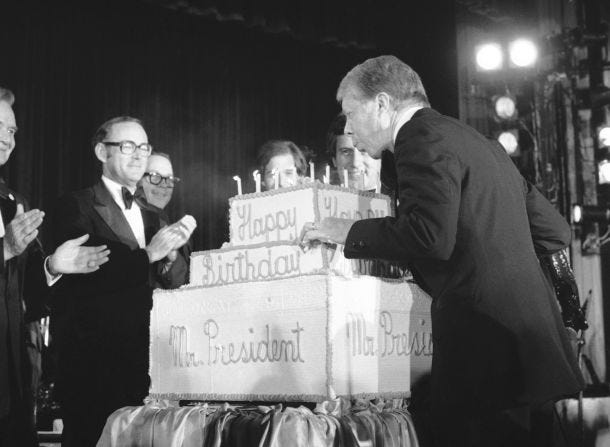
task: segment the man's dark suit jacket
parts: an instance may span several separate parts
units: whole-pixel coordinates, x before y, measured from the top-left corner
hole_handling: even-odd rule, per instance
[[[59,200],[54,219],[54,237],[57,245],[86,233],[91,236],[86,245],[95,246],[106,244],[110,250],[109,261],[95,272],[83,275],[64,275],[57,283],[52,306],[52,332],[58,353],[58,370],[57,387],[62,405],[71,409],[86,402],[107,413],[126,405],[141,405],[149,389],[148,363],[149,355],[149,322],[152,303],[152,285],[159,274],[159,265],[150,266],[146,251],[140,248],[123,213],[101,180],[95,186],[69,194]],[[146,210],[142,212],[147,244],[159,228],[159,215]]]
[[[33,434],[33,423],[32,366],[26,351],[26,322],[35,321],[47,314],[46,304],[49,292],[44,274],[43,266],[44,256],[40,247],[35,241],[20,255],[4,262],[4,251],[0,248],[0,420],[11,411],[22,426],[30,426]],[[15,215],[17,204],[22,204],[27,211],[28,207],[24,197],[8,188],[0,181],[0,211],[6,228]],[[2,247],[5,242],[0,238]]]
[[[410,262],[416,280],[433,298],[431,313],[434,348],[432,367],[432,410],[480,410],[510,408],[574,393],[582,388],[583,381],[564,328],[555,296],[540,267],[536,254],[548,254],[564,248],[570,241],[570,227],[549,202],[531,185],[526,182],[505,152],[470,127],[427,108],[418,111],[398,132],[394,154],[396,161],[399,201],[397,217],[362,220],[353,225],[346,240],[345,255],[352,258],[380,258]]]

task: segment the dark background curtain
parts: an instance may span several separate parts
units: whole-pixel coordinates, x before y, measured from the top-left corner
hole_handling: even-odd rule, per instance
[[[1,18],[0,84],[13,90],[16,95],[15,111],[19,128],[16,150],[2,172],[9,186],[25,194],[34,206],[48,211],[47,222],[57,197],[66,192],[88,186],[98,181],[101,171],[89,142],[97,126],[113,116],[130,115],[142,119],[153,147],[171,155],[175,173],[184,180],[176,188],[169,212],[176,217],[189,212],[200,224],[194,236],[196,250],[216,248],[228,239],[227,210],[229,197],[237,193],[233,176],[240,175],[245,192],[252,192],[256,149],[270,138],[286,138],[322,154],[326,127],[339,108],[334,98],[339,81],[352,66],[374,55],[394,53],[421,73],[434,106],[445,114],[457,115],[457,95],[454,11],[450,1],[432,11],[408,2],[387,2],[387,15],[371,14],[364,19],[360,16],[374,10],[373,2],[353,3],[360,8],[335,18],[342,8],[323,8],[324,2],[296,12],[285,7],[278,12],[288,26],[269,28],[264,20],[256,23],[172,9],[154,2],[124,1],[57,2],[28,0],[8,3]],[[366,26],[344,33],[355,13]],[[328,35],[334,19],[340,32],[334,36]],[[297,17],[309,18],[295,28],[292,24]]]

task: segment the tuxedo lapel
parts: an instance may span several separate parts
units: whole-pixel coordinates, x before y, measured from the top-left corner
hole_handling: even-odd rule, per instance
[[[122,211],[112,197],[105,185],[100,181],[93,187],[94,195],[94,199],[93,208],[121,242],[133,249],[139,248],[139,245]]]
[[[143,220],[145,233],[145,240],[148,245],[151,239],[160,228],[159,220],[159,216],[154,212],[145,208],[141,208],[141,212]]]

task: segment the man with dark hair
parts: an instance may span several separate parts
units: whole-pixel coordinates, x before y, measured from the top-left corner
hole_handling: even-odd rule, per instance
[[[570,241],[570,227],[549,202],[521,176],[508,155],[473,129],[430,108],[421,80],[415,71],[392,55],[368,60],[352,69],[341,82],[337,95],[347,119],[345,131],[351,134],[356,147],[363,148],[374,158],[380,158],[384,150],[394,152],[399,204],[397,216],[357,221],[329,218],[305,226],[303,242],[315,240],[344,244],[347,258],[379,258],[409,262],[416,280],[433,298],[431,311],[434,348],[431,377],[431,422],[436,446],[448,446],[545,445],[530,428],[531,415],[559,397],[575,393],[583,388],[583,380],[567,335],[553,291],[545,278],[536,255],[547,255],[562,250]]]
[[[102,124],[92,140],[95,154],[102,165],[102,178],[95,186],[68,194],[59,200],[54,225],[56,244],[84,232],[91,234],[91,242],[106,244],[112,253],[108,262],[96,272],[87,276],[70,276],[58,284],[52,307],[51,323],[58,354],[57,388],[64,421],[63,446],[94,447],[108,417],[114,410],[127,405],[141,405],[148,392],[150,381],[148,374],[149,324],[152,301],[152,285],[164,274],[161,260],[186,242],[195,226],[194,219],[188,215],[175,224],[161,228],[158,214],[140,207],[134,197],[137,183],[143,176],[152,147],[139,120],[129,117],[117,117]]]
[[[87,273],[97,270],[108,258],[106,247],[81,247],[88,237],[81,232],[79,239],[67,241],[59,247],[54,254],[46,258],[47,281],[45,281],[44,255],[40,244],[37,239],[38,227],[42,224],[44,213],[36,209],[30,211],[24,197],[10,189],[0,181],[0,241],[3,248],[0,255],[0,445],[38,446],[34,420],[34,408],[36,373],[26,351],[26,332],[30,331],[35,335],[39,335],[39,328],[36,320],[46,314],[48,285],[58,280],[61,273]],[[12,107],[15,99],[11,90],[0,87],[0,167],[6,163],[15,147],[16,122]]]
[[[331,184],[345,184],[345,173],[347,173],[348,181],[348,187],[368,191],[380,192],[381,188],[380,176],[381,164],[381,159],[374,159],[368,155],[364,149],[358,149],[354,146],[351,135],[345,133],[345,128],[346,120],[345,115],[339,114],[332,122],[327,133],[327,153],[329,158],[336,170],[334,177],[331,173]]]

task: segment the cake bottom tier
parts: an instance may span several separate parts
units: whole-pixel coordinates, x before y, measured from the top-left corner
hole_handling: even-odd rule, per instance
[[[151,322],[150,374],[152,381],[151,397],[177,399],[284,401],[322,401],[340,396],[365,397],[408,397],[413,383],[431,370],[432,342],[429,297],[414,283],[369,277],[347,279],[332,275],[311,275],[295,278],[211,287],[189,287],[171,291],[155,290]]]

